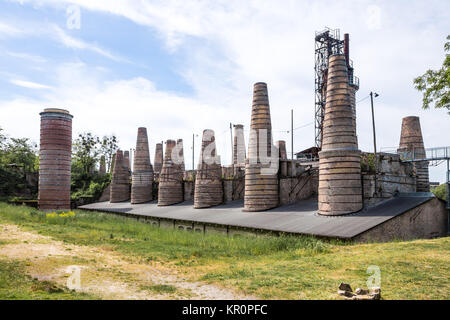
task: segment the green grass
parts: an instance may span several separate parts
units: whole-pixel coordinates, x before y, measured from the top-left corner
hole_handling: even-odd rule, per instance
[[[48,281],[41,281],[32,278],[25,273],[25,266],[23,262],[11,261],[0,259],[0,300],[27,300],[31,299],[36,300],[59,300],[74,299],[78,300],[95,299],[94,296],[84,293],[79,293],[57,285],[55,283]]]
[[[176,286],[168,285],[158,284],[160,285],[154,285],[140,286],[141,291],[142,290],[149,291],[154,293],[163,294],[171,294],[176,292],[177,290]]]
[[[0,202],[0,222],[13,223],[66,242],[80,245],[101,246],[137,258],[142,262],[160,261],[184,274],[191,279],[214,283],[236,289],[243,293],[263,298],[308,299],[337,299],[336,291],[340,282],[349,282],[353,288],[366,286],[366,281],[369,276],[366,272],[368,265],[377,265],[381,271],[382,296],[387,299],[450,299],[450,281],[448,276],[450,269],[450,238],[401,242],[362,244],[323,241],[312,237],[303,237],[283,236],[279,237],[263,236],[249,236],[229,237],[219,234],[203,234],[159,228],[131,219],[103,213],[76,211],[75,217],[50,219],[44,213],[25,207],[14,207]]]
[[[132,219],[104,213],[77,211],[74,218],[48,218],[45,213],[34,209],[22,206],[15,207],[0,202],[0,220],[31,228],[42,234],[51,236],[57,239],[80,245],[108,245],[125,252],[137,254],[147,260],[160,259],[164,260],[201,258],[206,259],[219,256],[226,257],[251,257],[284,251],[291,251],[302,250],[310,253],[329,251],[327,244],[312,237],[296,237],[292,236],[274,237],[269,236],[257,237],[250,236],[228,237],[218,234],[201,234],[155,227]]]

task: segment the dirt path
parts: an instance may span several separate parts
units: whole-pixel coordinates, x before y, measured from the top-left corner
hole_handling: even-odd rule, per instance
[[[71,288],[78,283],[75,279],[80,279],[80,286],[77,290],[94,294],[104,299],[248,299],[253,297],[241,296],[229,290],[213,285],[190,281],[160,263],[152,262],[151,265],[136,262],[131,258],[105,248],[67,244],[36,233],[23,231],[18,226],[9,224],[0,224],[0,260],[4,258],[25,261],[27,266],[27,272],[34,278],[56,282],[57,284]]]

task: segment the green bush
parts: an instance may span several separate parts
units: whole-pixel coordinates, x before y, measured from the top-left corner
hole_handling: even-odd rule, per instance
[[[93,198],[93,200],[97,200],[105,189],[109,184],[111,179],[110,174],[100,175],[97,173],[92,174],[84,175],[81,176],[77,175],[72,175],[71,184],[72,191],[71,194],[71,199],[76,200],[80,198]]]
[[[440,185],[434,189],[432,191],[436,197],[442,200],[447,201],[447,188],[446,184],[442,184]]]
[[[372,153],[363,153],[361,156],[361,170],[364,172],[374,173],[375,171],[375,155]]]

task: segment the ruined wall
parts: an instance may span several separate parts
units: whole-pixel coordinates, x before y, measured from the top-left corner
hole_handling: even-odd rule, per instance
[[[194,191],[195,181],[193,180],[184,180],[183,183],[184,197],[184,201],[194,200]]]
[[[416,192],[416,178],[413,164],[410,163],[400,162],[400,156],[396,154],[381,153],[377,155],[377,168],[376,183],[375,180],[375,175],[373,169],[363,166],[362,178],[364,195],[364,207],[372,206],[383,200],[391,198],[398,192]]]
[[[317,196],[318,192],[318,175],[319,173],[317,168],[311,168],[296,176],[292,177],[280,177],[279,183],[280,201],[280,205],[284,205],[295,202],[301,200],[308,199],[312,197]]]
[[[224,176],[223,184],[224,194],[224,203],[231,201],[237,200],[244,199],[245,187],[245,168],[241,167],[222,167],[222,172],[228,174]],[[231,170],[234,169],[234,172]]]
[[[184,201],[194,200],[195,181],[196,175],[196,171],[194,170],[186,170],[185,172],[184,170],[183,183]]]
[[[225,180],[223,180],[223,199],[224,203],[227,203],[233,200],[233,180],[229,179]]]
[[[444,202],[436,198],[434,198],[429,201],[396,217],[357,236],[353,240],[357,242],[383,242],[395,240],[409,240],[423,238],[433,238],[447,235],[448,230],[448,214]]]

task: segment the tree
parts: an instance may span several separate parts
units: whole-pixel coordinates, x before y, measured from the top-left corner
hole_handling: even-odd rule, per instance
[[[111,165],[113,154],[117,151],[118,147],[118,141],[116,137],[117,136],[112,135],[110,136],[104,136],[101,141],[100,150],[100,155],[101,155],[105,156],[105,160],[107,164],[107,171],[109,172]]]
[[[31,184],[27,178],[27,174],[38,172],[38,165],[37,145],[32,143],[26,138],[9,138],[2,133],[2,129],[0,127],[0,194],[6,195],[23,194],[31,195],[37,193],[37,185]]]
[[[442,200],[447,201],[447,186],[446,184],[442,184],[440,185],[434,189],[432,191],[436,197],[441,199]]]
[[[5,164],[12,165],[22,168],[24,173],[31,173],[37,171],[35,167],[36,160],[37,156],[37,146],[30,143],[28,138],[11,138],[6,144],[6,148],[4,153],[2,159]]]
[[[87,174],[93,171],[95,165],[99,154],[99,148],[100,140],[97,136],[93,136],[91,132],[79,134],[78,138],[74,141],[73,146],[73,160],[75,167],[79,166],[82,170],[83,173]]]
[[[80,198],[89,199],[89,201],[94,201],[99,198],[101,194],[110,182],[110,174],[100,175],[94,169],[101,155],[104,155],[106,159],[111,159],[113,154],[117,148],[117,138],[114,136],[106,136],[101,139],[89,132],[78,135],[78,138],[73,143],[73,151],[71,177],[71,196],[73,200],[79,200]]]
[[[423,109],[428,109],[431,103],[435,103],[435,108],[445,108],[450,110],[450,54],[446,54],[446,56],[442,68],[436,71],[434,70],[429,70],[424,74],[414,79],[415,88],[423,93]],[[444,46],[444,52],[450,52],[450,35],[447,36],[447,41]]]
[[[5,141],[6,141],[7,137],[2,133],[3,130],[0,126],[0,153],[3,150]]]

